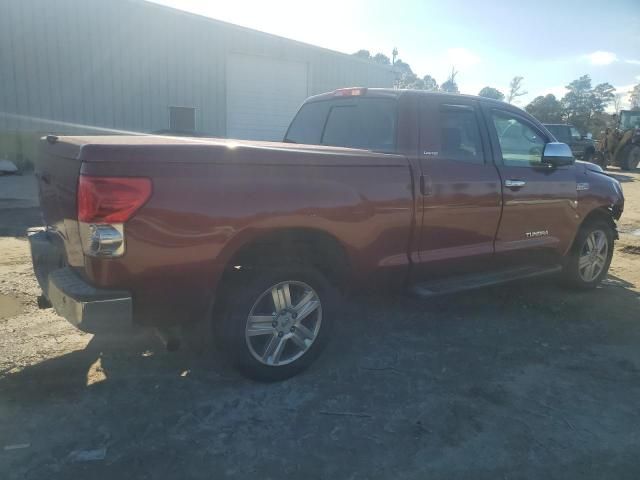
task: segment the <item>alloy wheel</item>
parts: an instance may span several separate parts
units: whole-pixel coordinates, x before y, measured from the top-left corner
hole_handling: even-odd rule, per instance
[[[306,283],[298,281],[284,281],[273,286],[262,293],[252,307],[246,320],[245,337],[248,348],[255,359],[268,366],[281,366],[294,362],[308,351],[318,336],[322,321],[322,308],[320,298],[314,289]]]
[[[606,234],[601,230],[593,230],[587,237],[582,247],[578,262],[578,268],[579,274],[582,280],[589,283],[594,281],[602,272],[606,265],[609,246]]]

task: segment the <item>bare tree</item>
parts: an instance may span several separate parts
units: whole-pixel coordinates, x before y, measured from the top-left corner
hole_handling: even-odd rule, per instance
[[[509,86],[510,88],[509,92],[507,96],[507,102],[512,103],[516,98],[527,94],[527,91],[522,90],[522,86],[523,76],[515,76],[511,81]]]
[[[629,98],[630,106],[633,110],[640,109],[640,84],[636,84],[629,94]]]
[[[441,91],[451,93],[459,93],[459,89],[456,81],[456,77],[458,73],[455,69],[455,67],[452,67],[451,73],[446,81],[441,84],[440,89]]]
[[[616,93],[613,99],[613,102],[614,112],[616,115],[620,112],[625,94],[623,93]]]

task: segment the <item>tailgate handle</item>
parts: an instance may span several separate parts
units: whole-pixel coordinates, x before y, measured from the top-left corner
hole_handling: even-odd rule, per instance
[[[514,189],[520,188],[526,185],[526,182],[522,180],[511,179],[507,179],[504,183],[505,187],[509,188]]]

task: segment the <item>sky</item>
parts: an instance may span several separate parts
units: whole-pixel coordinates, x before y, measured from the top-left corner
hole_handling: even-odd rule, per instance
[[[458,72],[457,80],[461,93],[476,94],[485,86],[491,86],[507,93],[510,79],[517,75],[524,77],[523,86],[528,93],[516,102],[522,107],[537,96],[552,93],[561,98],[565,92],[564,86],[586,73],[591,76],[593,85],[608,81],[622,94],[640,82],[640,0],[534,0],[520,1],[476,0],[383,0],[317,0],[311,3],[300,0],[153,0],[154,2],[345,53],[352,53],[360,49],[383,53],[390,57],[394,46],[399,50],[399,58],[408,63],[419,77],[429,74],[442,84],[453,66]]]

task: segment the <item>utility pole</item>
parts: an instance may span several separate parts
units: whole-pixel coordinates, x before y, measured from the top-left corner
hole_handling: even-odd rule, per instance
[[[395,65],[397,56],[398,56],[398,51],[397,47],[394,47],[392,53],[392,65]]]

